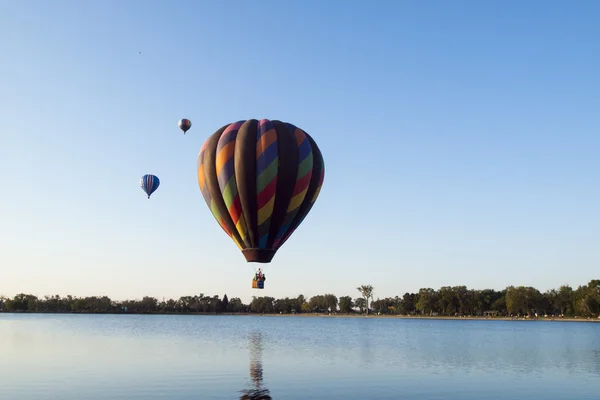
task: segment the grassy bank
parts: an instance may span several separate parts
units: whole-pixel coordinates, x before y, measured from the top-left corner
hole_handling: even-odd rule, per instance
[[[234,314],[221,314],[224,315],[258,316],[269,317],[310,317],[333,318],[359,318],[382,319],[405,319],[428,320],[456,320],[465,321],[469,320],[486,321],[532,321],[537,322],[541,321],[550,322],[600,322],[600,319],[588,318],[549,318],[539,317],[538,319],[530,318],[495,317],[494,318],[478,317],[466,317],[444,316],[412,316],[402,315],[352,314],[342,314],[338,313],[334,314],[307,313],[297,314],[268,314],[246,313],[236,313]]]
[[[56,312],[22,311],[0,311],[0,315],[5,314],[49,314],[104,315],[172,315],[205,316],[242,316],[265,317],[288,317],[311,318],[359,318],[382,319],[406,319],[429,320],[459,320],[464,321],[469,320],[488,321],[536,321],[559,322],[600,322],[600,317],[596,318],[588,317],[565,317],[561,318],[555,317],[523,318],[523,317],[516,318],[500,316],[496,317],[471,316],[463,317],[458,316],[394,315],[377,314],[341,313],[276,313],[224,312],[220,313],[210,312],[155,312],[136,312],[132,313],[116,312]]]
[[[176,315],[199,316],[240,316],[263,317],[288,317],[311,318],[358,318],[381,319],[405,319],[428,320],[454,320],[467,321],[471,320],[482,321],[533,321],[537,322],[541,321],[550,322],[600,322],[600,318],[588,318],[566,317],[562,318],[540,317],[538,319],[532,318],[492,317],[474,316],[467,317],[445,316],[426,316],[370,314],[369,315],[354,313],[350,314],[338,313],[301,313],[297,314],[287,313],[242,313],[186,312],[160,312],[138,313],[108,312],[36,312],[21,311],[15,312],[0,311],[0,315],[5,314],[56,314],[99,315]]]

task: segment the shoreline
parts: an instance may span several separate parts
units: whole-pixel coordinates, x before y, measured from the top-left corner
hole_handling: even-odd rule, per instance
[[[577,318],[573,317],[557,318],[549,318],[539,317],[538,319],[530,318],[495,317],[494,318],[478,317],[466,317],[444,316],[419,316],[397,315],[379,315],[371,314],[367,315],[361,314],[328,314],[305,313],[301,314],[231,314],[235,315],[262,316],[267,317],[311,317],[334,318],[358,318],[381,319],[403,319],[426,320],[448,320],[471,321],[511,321],[550,322],[592,322],[600,323],[600,319],[596,318]]]
[[[188,316],[235,316],[258,317],[289,317],[312,318],[345,318],[378,319],[403,319],[426,320],[446,320],[469,321],[501,321],[522,322],[526,321],[533,322],[573,322],[600,323],[600,318],[577,318],[573,317],[555,318],[549,318],[540,317],[537,319],[533,318],[491,317],[476,316],[472,317],[442,316],[415,316],[407,315],[347,314],[311,313],[289,314],[267,313],[205,313],[201,312],[193,313],[188,312],[184,313],[172,312],[136,313],[125,313],[75,312],[12,312],[0,311],[0,318],[2,314],[31,314],[54,315],[143,315],[148,316],[152,315],[163,316],[175,315]]]

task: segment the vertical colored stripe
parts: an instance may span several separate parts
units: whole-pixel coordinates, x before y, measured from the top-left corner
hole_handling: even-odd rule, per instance
[[[273,248],[277,248],[284,236],[288,231],[304,200],[311,180],[313,164],[313,156],[310,144],[303,131],[295,127],[294,134],[298,148],[298,168],[296,182],[292,196],[288,205],[287,212],[281,227],[273,244]]]
[[[216,150],[217,154],[216,159],[216,172],[220,190],[226,207],[234,225],[241,239],[247,247],[251,246],[247,238],[247,228],[238,194],[235,173],[235,162],[234,157],[236,140],[239,129],[242,125],[244,121],[239,121],[228,126],[219,139]]]
[[[204,181],[201,175],[198,177],[199,184],[206,200],[210,199],[209,207],[213,215],[217,220],[219,224],[232,239],[239,248],[243,248],[240,237],[235,225],[232,220],[223,199],[216,172],[217,154],[217,147],[218,143],[226,129],[233,124],[227,124],[211,135],[206,141],[202,147],[198,160],[198,173],[204,173]]]
[[[258,227],[259,248],[266,248],[275,199],[277,182],[278,164],[277,132],[271,121],[264,119],[259,122],[258,126],[256,148],[256,177],[257,197]]]
[[[198,158],[198,181],[200,188],[201,192],[210,211],[213,216],[220,226],[225,232],[228,236],[232,236],[227,227],[225,223],[221,217],[217,207],[216,206],[213,199],[211,197],[210,192],[206,184],[206,180],[204,164],[204,152],[205,144],[202,148]]]
[[[152,193],[156,191],[160,184],[160,182],[159,178],[153,175],[149,174],[148,174],[140,178],[140,186],[146,193],[149,198],[152,194]]]
[[[321,165],[322,165],[320,177],[317,189],[311,201],[313,203],[315,202],[319,195],[324,181],[324,175],[325,171],[324,164],[322,157],[321,156],[320,162],[321,160]]]
[[[312,139],[307,133],[306,136],[310,143],[313,154],[313,169],[309,185],[306,196],[288,232],[285,234],[278,244],[279,248],[285,243],[302,223],[312,208],[320,192],[324,179],[324,171],[325,169],[323,157],[320,151]]]

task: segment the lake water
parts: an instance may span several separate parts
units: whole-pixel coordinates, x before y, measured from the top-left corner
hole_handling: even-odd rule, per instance
[[[577,400],[600,398],[600,324],[529,321],[473,321],[346,318],[229,316],[31,315],[0,314],[0,400],[96,400],[268,399],[257,394],[268,394],[273,399],[381,399],[514,400],[518,399]]]

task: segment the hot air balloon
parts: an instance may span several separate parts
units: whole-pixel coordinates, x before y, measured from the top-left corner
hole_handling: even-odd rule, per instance
[[[199,186],[207,205],[221,227],[240,249],[248,262],[270,263],[278,249],[286,242],[308,214],[317,199],[324,180],[324,162],[320,150],[310,135],[290,123],[265,119],[259,120],[251,119],[225,125],[210,136],[201,148],[198,158],[197,169]],[[257,283],[253,280],[253,287],[264,288],[264,279]]]
[[[158,188],[160,184],[160,181],[158,177],[154,175],[148,174],[147,174],[140,178],[140,185],[141,187],[147,195],[149,200],[153,192],[155,192]]]
[[[184,132],[184,134],[190,129],[192,124],[190,120],[188,119],[181,119],[178,123],[179,128]]]

